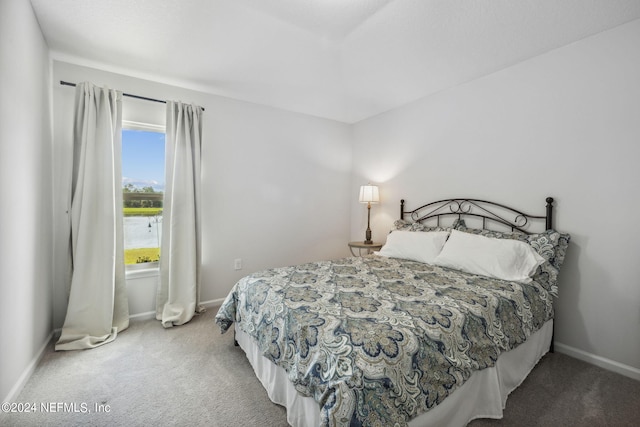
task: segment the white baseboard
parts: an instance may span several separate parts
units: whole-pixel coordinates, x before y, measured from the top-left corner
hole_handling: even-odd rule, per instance
[[[46,348],[54,336],[54,332],[51,332],[29,364],[25,369],[13,387],[9,392],[2,402],[13,402],[18,396],[32,375],[36,368],[39,362],[43,356]]]
[[[640,381],[640,369],[627,365],[599,356],[575,348],[561,343],[555,342],[554,346],[556,351],[586,362],[604,369],[615,372],[636,380]]]
[[[150,311],[148,312],[138,313],[130,315],[129,318],[131,320],[136,320],[138,321],[154,319],[156,318],[156,311]],[[219,306],[224,302],[224,298],[220,298],[222,299],[218,299],[200,302],[200,305],[206,308],[210,308],[214,307]]]
[[[211,300],[203,302],[201,302],[201,305],[205,306],[203,307],[210,308],[220,306],[224,302],[225,298],[221,298],[219,299]]]
[[[150,311],[146,312],[133,314],[130,314],[129,318],[131,322],[133,320],[137,320],[141,321],[146,320],[155,319],[156,315],[156,311]]]

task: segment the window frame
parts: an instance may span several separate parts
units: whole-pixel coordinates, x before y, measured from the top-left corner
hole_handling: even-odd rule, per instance
[[[159,261],[152,261],[152,262],[129,264],[125,264],[125,274],[128,279],[135,278],[139,278],[158,275],[159,269]],[[160,133],[165,134],[165,145],[166,143],[166,126],[162,125],[138,122],[126,120],[122,120],[122,124],[121,131],[128,130],[142,131]],[[160,199],[157,194],[144,196],[144,193],[127,193],[130,194],[135,194],[135,196],[126,196],[130,199],[144,198],[144,200],[156,200]],[[125,194],[123,191],[123,204],[122,208],[124,209]],[[161,198],[164,199],[164,191]]]

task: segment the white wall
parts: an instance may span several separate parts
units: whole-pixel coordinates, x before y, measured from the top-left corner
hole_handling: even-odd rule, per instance
[[[0,181],[2,185],[0,216],[0,374],[0,396],[3,402],[14,397],[30,374],[51,332],[52,247],[51,194],[51,123],[49,111],[49,65],[48,48],[43,38],[29,2],[20,0],[1,0],[0,5]]]
[[[399,213],[399,200],[405,197],[409,209],[423,202],[450,197],[475,197],[503,202],[533,213],[544,214],[544,198],[552,195],[556,200],[555,228],[573,235],[560,281],[560,295],[556,305],[556,342],[561,350],[594,362],[603,358],[610,369],[619,364],[624,373],[640,378],[640,231],[634,214],[640,210],[640,167],[640,20],[542,55],[490,75],[358,123],[354,127],[354,174],[352,192],[362,183],[370,180],[380,184],[383,203],[372,208],[373,232],[379,238],[388,232]],[[362,237],[366,219],[363,208],[352,202],[352,238]]]
[[[53,61],[54,124],[54,181],[56,200],[54,215],[56,227],[56,264],[54,303],[54,325],[59,328],[64,320],[67,300],[68,270],[66,261],[68,224],[65,211],[69,202],[68,186],[71,143],[71,114],[73,110],[74,88],[59,85],[60,80],[77,83],[86,80],[130,93],[156,98],[194,102],[204,107],[203,155],[203,285],[201,295],[203,301],[222,300],[239,277],[264,268],[338,257],[348,254],[351,163],[351,127],[345,124],[184,89],[62,62]],[[144,277],[128,281],[131,315],[154,310],[156,277]],[[164,105],[124,97],[123,119],[164,124]],[[233,260],[242,258],[243,270],[233,270]]]

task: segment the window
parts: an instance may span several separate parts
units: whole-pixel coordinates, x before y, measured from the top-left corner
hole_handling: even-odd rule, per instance
[[[143,265],[148,266],[159,261],[162,230],[162,213],[164,189],[165,130],[163,126],[158,126],[129,122],[123,122],[122,139],[122,169],[125,263],[129,269],[137,265]]]

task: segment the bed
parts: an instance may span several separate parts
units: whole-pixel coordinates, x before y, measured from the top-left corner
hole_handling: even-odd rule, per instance
[[[548,197],[544,215],[529,215],[502,204],[468,198],[437,200],[407,211],[403,199],[400,204],[400,216],[381,250],[370,255],[271,269],[246,276],[235,284],[216,315],[216,322],[223,333],[231,329],[272,401],[287,407],[287,421],[294,426],[389,426],[462,426],[476,418],[501,418],[508,394],[524,380],[542,356],[553,348],[553,299],[557,294],[557,279],[570,237],[552,229],[553,198]]]

